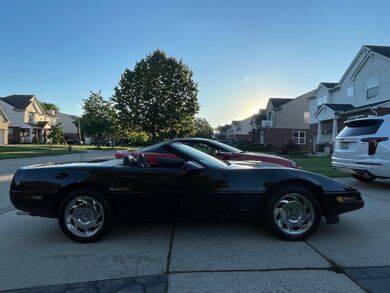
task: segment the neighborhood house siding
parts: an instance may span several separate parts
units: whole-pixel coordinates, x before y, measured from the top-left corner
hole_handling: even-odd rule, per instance
[[[307,112],[309,108],[309,103],[306,96],[301,96],[281,106],[280,110],[275,112],[275,118],[273,127],[277,128],[298,129],[309,129],[309,124],[304,123],[304,112]]]
[[[356,106],[361,106],[369,103],[373,103],[390,99],[390,60],[389,58],[377,55],[371,55],[368,59],[364,64],[357,74],[355,79],[356,101]],[[379,90],[377,96],[367,99],[367,82],[368,78],[374,76],[378,76],[378,86]]]

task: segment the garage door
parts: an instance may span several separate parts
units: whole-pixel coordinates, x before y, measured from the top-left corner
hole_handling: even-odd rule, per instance
[[[4,144],[5,140],[5,136],[4,138],[5,134],[5,130],[1,129],[0,130],[0,145]]]

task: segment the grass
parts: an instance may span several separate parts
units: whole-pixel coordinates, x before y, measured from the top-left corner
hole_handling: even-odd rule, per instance
[[[78,153],[81,151],[75,150],[68,150],[67,146],[54,145],[50,150],[50,145],[19,145],[15,146],[0,146],[0,160],[3,159],[24,158],[31,157],[43,156],[56,155],[62,155],[67,154]]]
[[[341,172],[333,168],[331,164],[331,157],[329,156],[312,157],[292,156],[288,156],[289,159],[293,160],[302,166],[302,169],[305,170],[321,174],[326,176],[335,178],[340,177],[348,177],[348,174],[344,173]]]

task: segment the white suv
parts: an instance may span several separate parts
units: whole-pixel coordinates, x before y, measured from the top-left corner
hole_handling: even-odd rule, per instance
[[[390,115],[380,117],[372,116],[347,121],[344,128],[335,139],[334,150],[332,157],[332,165],[340,171],[351,173],[356,179],[366,182],[370,182],[378,178],[390,178]]]

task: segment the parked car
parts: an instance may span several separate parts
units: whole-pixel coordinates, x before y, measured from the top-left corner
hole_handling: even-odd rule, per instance
[[[265,218],[274,232],[286,240],[300,240],[308,237],[315,232],[320,223],[322,215],[326,217],[329,223],[337,223],[339,214],[362,208],[364,203],[359,191],[345,184],[315,173],[264,163],[242,162],[228,163],[179,142],[171,142],[162,145],[166,152],[175,154],[177,158],[158,158],[158,165],[150,166],[141,153],[136,160],[133,156],[127,156],[122,160],[113,160],[99,163],[45,164],[19,168],[13,177],[10,189],[10,199],[15,207],[32,215],[58,218],[59,224],[64,233],[73,240],[81,242],[93,242],[105,235],[109,230],[115,216],[122,213],[127,215],[168,214],[178,215],[203,214],[251,213]]]
[[[214,140],[202,138],[182,138],[171,140],[183,143],[207,153],[219,159],[223,160],[246,161],[250,160],[255,161],[267,162],[276,164],[287,167],[299,169],[301,167],[293,161],[285,158],[269,154],[262,153],[248,152],[244,151],[220,142]],[[162,146],[168,142],[157,144],[131,152],[125,151],[119,151],[115,153],[115,158],[123,158],[126,154],[131,154],[135,156],[139,153],[143,153],[146,159],[153,165],[159,157],[176,157],[172,154],[166,153],[166,150]]]
[[[347,121],[344,128],[335,139],[334,150],[332,157],[332,165],[339,170],[344,172],[351,173],[353,177],[361,181],[370,182],[378,178],[390,178],[390,115],[380,117],[374,116]]]

